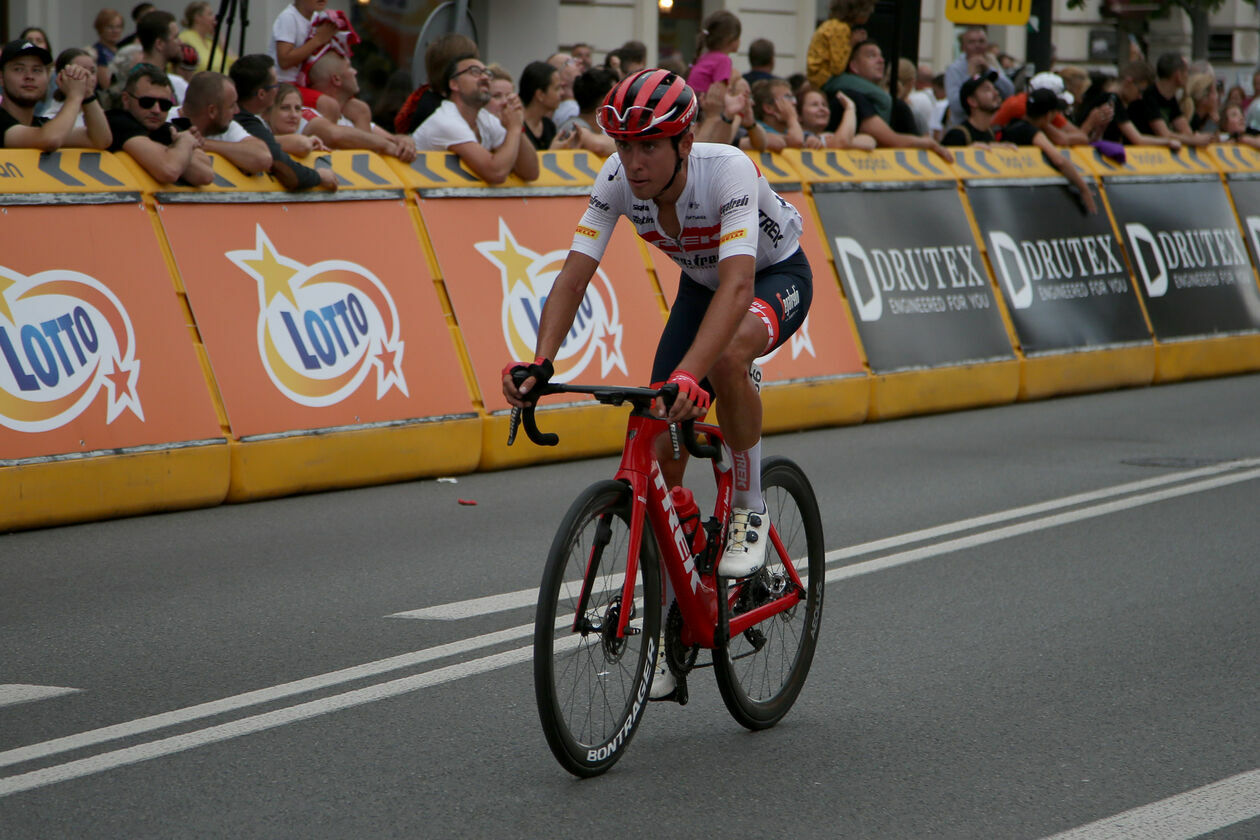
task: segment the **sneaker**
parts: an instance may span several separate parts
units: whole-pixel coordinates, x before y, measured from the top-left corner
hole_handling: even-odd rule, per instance
[[[733,508],[727,543],[717,571],[718,575],[729,578],[742,578],[753,574],[763,566],[769,535],[770,519],[768,512],[758,513],[746,508]]]
[[[663,637],[659,641],[659,650],[655,668],[655,672],[649,695],[649,700],[667,700],[672,698],[677,686],[677,681],[667,664]]]

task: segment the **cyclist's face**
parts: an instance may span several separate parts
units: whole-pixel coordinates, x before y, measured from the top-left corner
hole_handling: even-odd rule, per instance
[[[682,140],[677,152],[671,139],[667,137],[632,142],[619,140],[616,144],[625,175],[636,198],[645,199],[656,198],[673,177],[676,162],[680,156],[684,158],[689,154],[693,137],[688,133]]]

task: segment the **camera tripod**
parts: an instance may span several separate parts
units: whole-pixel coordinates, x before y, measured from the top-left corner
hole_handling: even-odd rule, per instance
[[[206,65],[207,69],[214,69],[215,57],[219,59],[219,72],[225,72],[227,57],[226,45],[231,39],[234,22],[239,19],[240,29],[238,47],[238,55],[245,55],[245,37],[249,22],[249,0],[220,0],[219,10],[216,19],[215,31]],[[221,54],[215,56],[220,44],[220,36],[225,23],[228,27],[222,42],[225,46]]]

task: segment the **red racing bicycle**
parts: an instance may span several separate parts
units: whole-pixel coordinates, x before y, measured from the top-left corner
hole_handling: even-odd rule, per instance
[[[676,702],[688,702],[687,675],[696,667],[712,666],[723,701],[736,722],[754,730],[772,727],[789,711],[804,684],[817,643],[824,595],[824,541],[816,497],[804,472],[786,457],[763,460],[762,485],[772,522],[765,566],[749,577],[731,581],[716,574],[730,519],[733,477],[718,426],[688,422],[678,427],[650,414],[656,396],[672,401],[677,386],[660,389],[547,384],[530,393],[533,399],[552,394],[588,394],[604,405],[632,405],[622,459],[614,479],[593,483],[573,502],[552,542],[540,588],[534,635],[534,682],[539,715],[548,744],[559,763],[578,777],[603,774],[621,757],[642,720],[659,656],[677,679]],[[713,515],[690,534],[679,516],[654,455],[654,440],[668,431],[677,458],[682,444],[694,457],[711,461],[717,491]],[[538,445],[556,445],[558,436],[539,432],[532,406],[513,410],[509,446],[523,421],[528,437]],[[670,577],[676,599],[664,616],[662,571]],[[700,648],[711,651],[711,661],[697,666]]]

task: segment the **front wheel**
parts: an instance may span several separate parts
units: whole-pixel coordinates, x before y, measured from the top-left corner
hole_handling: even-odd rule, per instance
[[[790,562],[805,589],[805,598],[790,610],[780,612],[731,639],[726,651],[714,650],[715,675],[725,706],[737,722],[753,731],[773,726],[789,711],[804,684],[817,643],[824,595],[825,553],[821,520],[815,495],[805,474],[796,464],[782,457],[763,460],[762,486],[771,521],[772,535],[776,532],[782,545],[781,553],[773,542],[767,547],[766,564],[759,572],[732,587],[734,616],[774,600],[793,584],[785,569]]]
[[[603,773],[620,758],[640,723],[654,672],[660,628],[661,595],[658,567],[646,528],[639,549],[633,602],[622,603],[630,546],[631,491],[627,484],[605,480],[586,489],[572,504],[553,541],[539,593],[534,640],[534,677],[536,700],[544,734],[555,757],[565,769],[582,778]],[[623,610],[631,612],[626,634],[618,638],[617,627]]]

